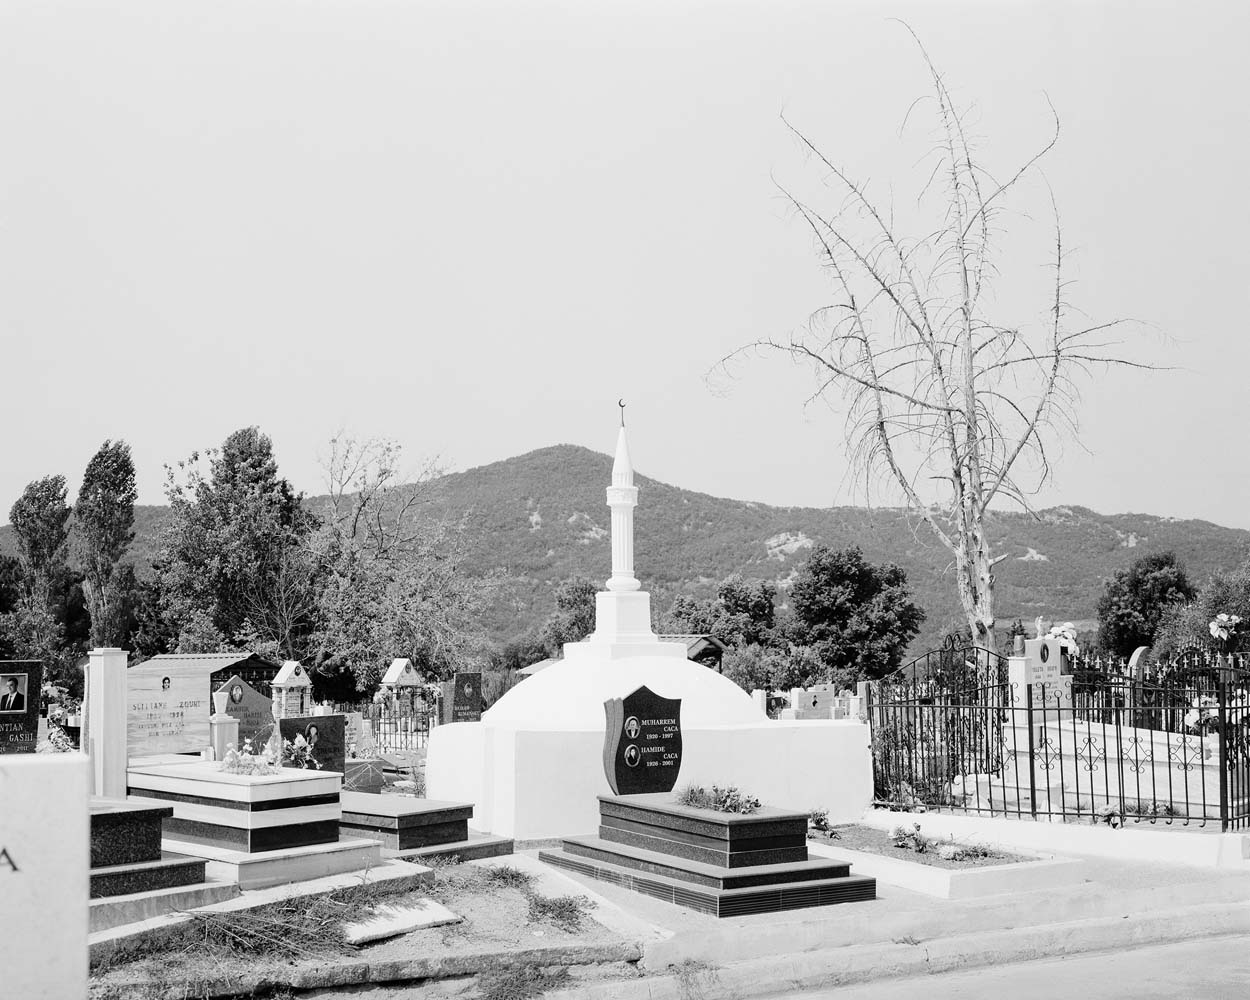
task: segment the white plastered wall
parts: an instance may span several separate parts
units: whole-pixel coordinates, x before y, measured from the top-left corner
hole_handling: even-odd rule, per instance
[[[427,793],[430,798],[469,802],[474,805],[472,828],[524,841],[590,834],[598,828],[598,795],[611,794],[602,765],[603,730],[542,731],[491,726],[480,722],[441,726],[431,732],[427,761]],[[857,820],[872,799],[872,774],[868,727],[856,721],[793,721],[683,730],[683,760],[677,787],[690,783],[735,785],[771,806],[805,812],[814,808],[827,809],[832,822]]]

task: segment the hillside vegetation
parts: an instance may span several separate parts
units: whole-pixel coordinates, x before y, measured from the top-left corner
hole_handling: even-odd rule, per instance
[[[961,625],[946,553],[913,517],[898,509],[778,507],[713,497],[637,476],[640,495],[636,516],[636,573],[653,595],[653,609],[663,612],[678,593],[711,594],[717,582],[735,571],[748,578],[775,580],[783,589],[814,545],[860,546],[869,560],[902,565],[927,618],[912,649],[929,649],[948,628]],[[480,573],[500,571],[507,577],[487,615],[490,634],[501,641],[520,636],[540,624],[553,611],[555,585],[576,574],[601,582],[610,571],[609,514],[603,490],[610,478],[611,457],[578,446],[559,445],[438,479],[431,492],[430,515],[465,519],[469,570]],[[1213,571],[1237,568],[1250,554],[1250,532],[1204,522],[1135,514],[1103,515],[1079,506],[1041,510],[1039,519],[1016,513],[995,514],[987,528],[995,553],[1010,555],[997,568],[997,610],[1000,627],[1019,617],[1030,623],[1038,614],[1090,627],[1105,579],[1146,552],[1173,549],[1194,581],[1203,582]],[[168,507],[137,507],[133,559],[142,574],[155,556]],[[13,552],[10,528],[0,528],[0,551]]]

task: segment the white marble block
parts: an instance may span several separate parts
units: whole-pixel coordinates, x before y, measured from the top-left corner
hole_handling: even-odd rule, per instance
[[[61,1000],[87,996],[90,838],[89,822],[90,760],[81,753],[0,756],[0,940],[3,944],[0,996],[31,1000]]]

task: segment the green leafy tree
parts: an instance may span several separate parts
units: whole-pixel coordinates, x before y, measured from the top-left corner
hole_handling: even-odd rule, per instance
[[[70,509],[66,502],[67,491],[64,476],[48,476],[29,484],[9,512],[16,541],[18,577],[12,607],[0,620],[0,627],[14,656],[43,660],[53,674],[64,661],[64,627],[55,613],[57,582],[65,576],[64,562]]]
[[[487,652],[480,614],[496,578],[473,578],[463,571],[464,526],[425,516],[429,490],[438,470],[429,464],[410,482],[402,483],[399,446],[387,440],[334,439],[325,467],[328,490],[321,526],[312,541],[318,577],[315,629],[310,639],[313,669],[339,690],[349,678],[361,692],[371,689],[392,657],[409,657],[427,676],[448,677],[456,670],[478,665]]]
[[[776,632],[775,585],[768,581],[747,581],[735,574],[721,581],[714,598],[701,599],[686,595],[677,595],[661,625],[664,632],[712,635],[731,648],[753,645],[770,646],[778,644],[779,637]]]
[[[302,505],[302,498],[279,473],[270,439],[253,426],[229,434],[220,448],[207,451],[207,475],[197,453],[168,473],[166,492],[173,510],[158,565],[161,582],[163,611],[177,648],[187,651],[213,645],[223,648],[258,637],[291,658],[300,655],[314,626],[316,560],[305,551],[318,521]]]
[[[1127,569],[1118,570],[1106,584],[1098,605],[1098,644],[1106,653],[1128,657],[1138,646],[1153,646],[1161,618],[1170,606],[1187,603],[1195,597],[1196,592],[1173,552],[1159,552],[1140,557]]]
[[[581,641],[594,631],[596,615],[596,588],[592,581],[583,577],[573,577],[560,584],[555,591],[556,608],[541,628],[540,634],[549,656],[559,656],[564,643]]]
[[[88,463],[74,510],[73,529],[75,554],[83,572],[82,588],[91,622],[90,642],[94,646],[121,646],[126,625],[127,587],[133,585],[133,575],[118,575],[118,567],[133,538],[134,506],[137,495],[134,467],[129,446],[123,441],[106,441]]]
[[[789,597],[793,615],[790,627],[792,644],[809,648],[825,669],[825,680],[850,686],[860,679],[876,679],[898,668],[909,641],[916,635],[925,613],[912,602],[904,571],[894,564],[876,566],[866,561],[858,546],[837,551],[821,545],[814,550],[796,578]]]
[[[1197,591],[1192,600],[1185,602],[1178,601],[1164,606],[1154,636],[1153,649],[1156,654],[1164,655],[1191,647],[1210,648],[1214,642],[1208,626],[1220,613],[1240,616],[1241,622],[1227,644],[1229,650],[1250,648],[1250,562],[1233,571],[1216,573]]]

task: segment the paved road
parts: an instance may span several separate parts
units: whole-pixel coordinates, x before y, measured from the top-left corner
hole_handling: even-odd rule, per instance
[[[1250,941],[1243,936],[1185,942],[1164,946],[1147,946],[1137,950],[1084,955],[955,973],[776,995],[813,1000],[978,1000],[999,997],[1014,1000],[1053,1000],[1057,997],[1089,998],[1093,1000],[1244,1000],[1250,996]]]

